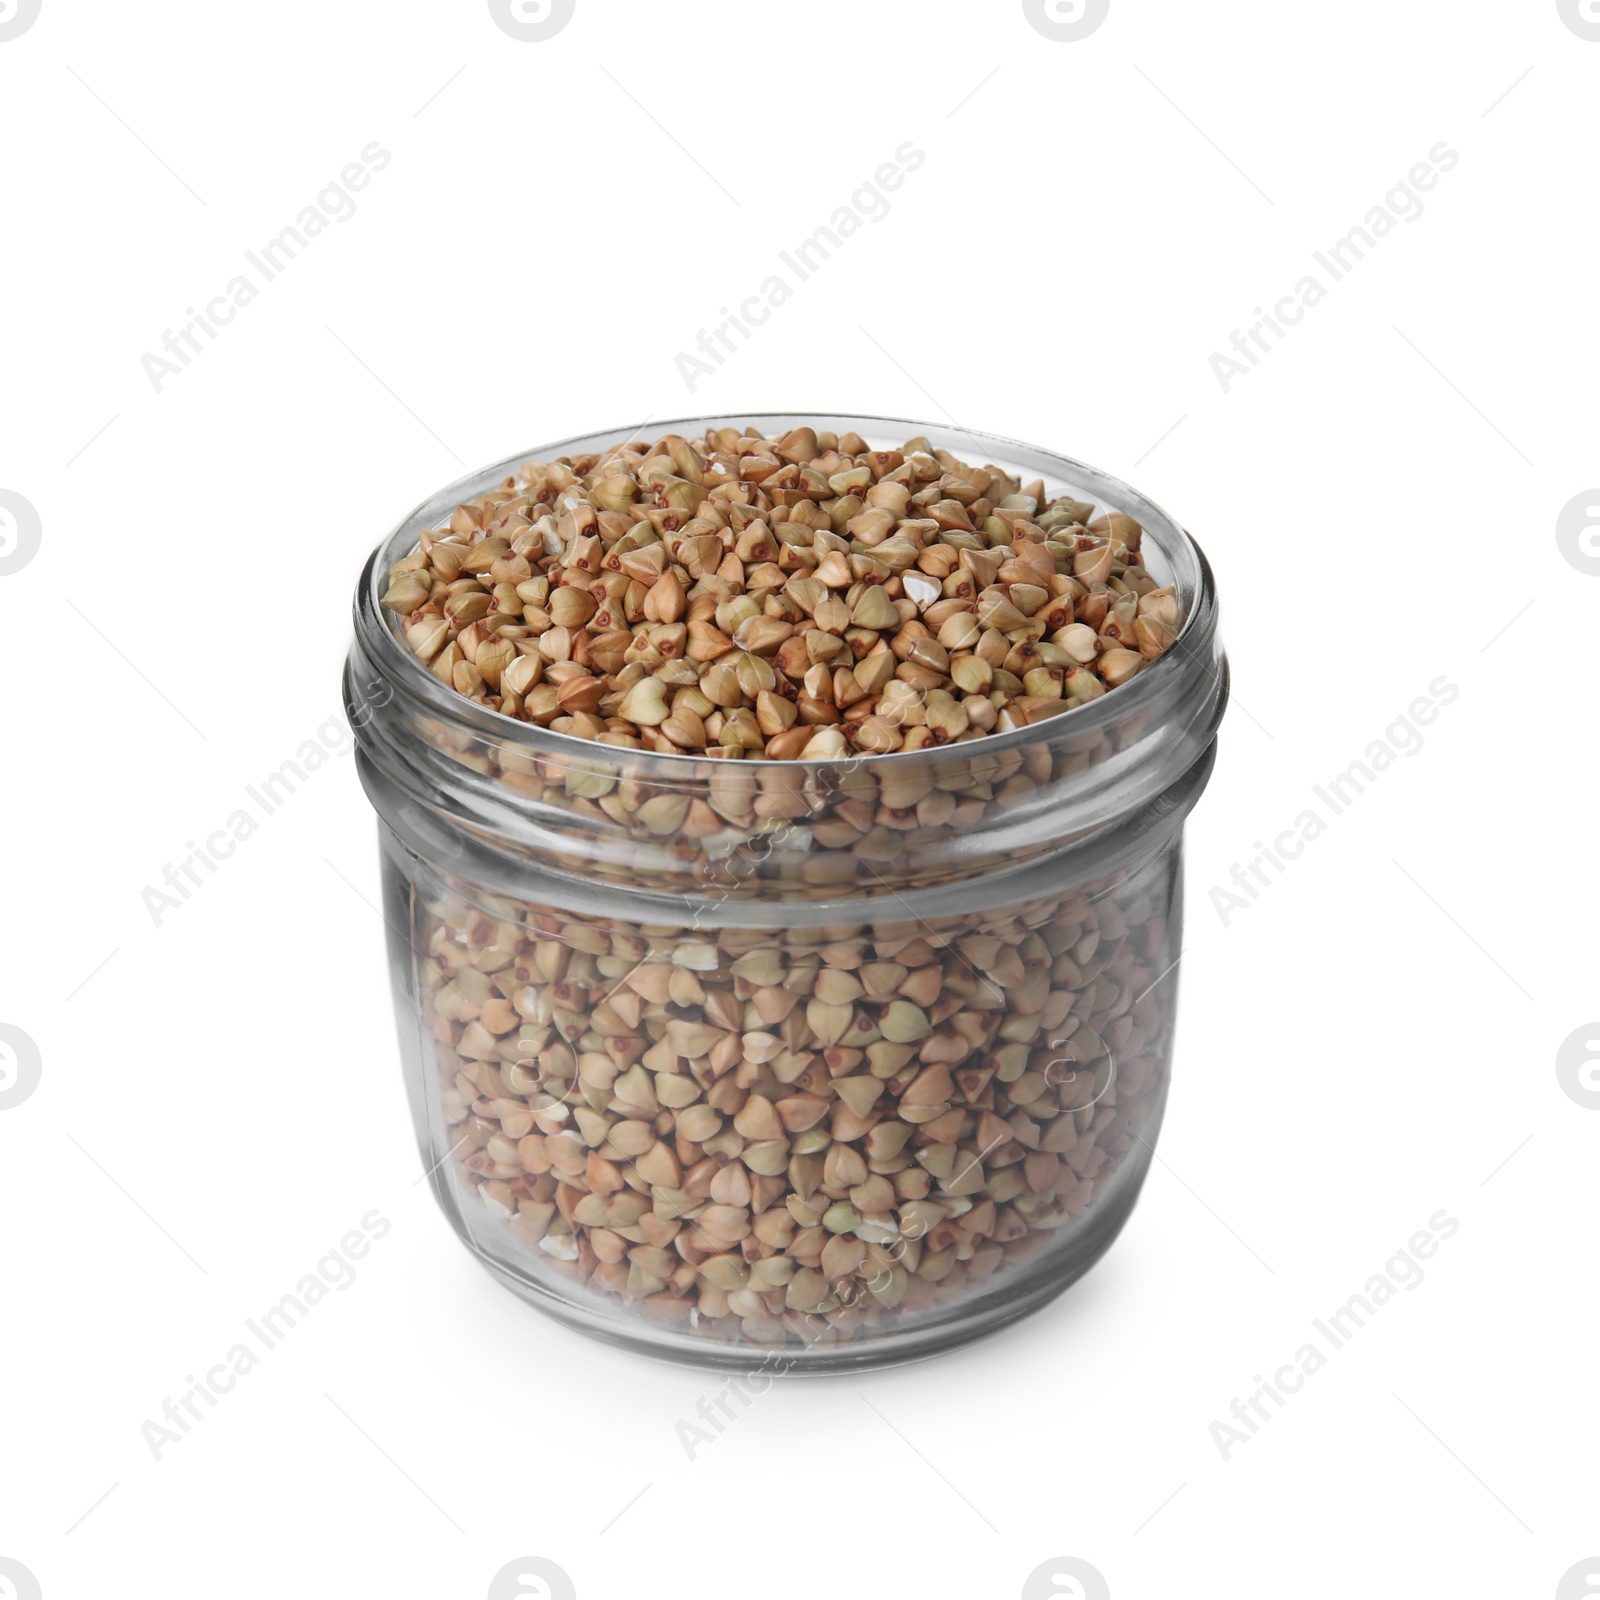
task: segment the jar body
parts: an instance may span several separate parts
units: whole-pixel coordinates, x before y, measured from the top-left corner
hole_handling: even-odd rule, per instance
[[[1171,1062],[1181,931],[1181,825],[1208,780],[1227,682],[1209,570],[1198,547],[1156,506],[1095,470],[1020,444],[915,423],[812,418],[884,445],[917,434],[1133,517],[1145,531],[1146,565],[1172,585],[1185,619],[1174,645],[1122,688],[1033,726],[914,751],[826,762],[715,759],[623,749],[547,732],[456,695],[410,654],[380,604],[384,575],[460,502],[508,478],[506,461],[442,490],[396,529],[363,574],[344,688],[364,786],[378,813],[393,980],[407,1085],[425,1170],[458,1236],[503,1284],[568,1325],[653,1354],[702,1364],[819,1372],[919,1358],[1015,1319],[1057,1295],[1104,1253],[1134,1206],[1162,1116]],[[615,433],[549,447],[583,457],[629,436]],[[765,417],[768,432],[806,419]]]
[[[1114,872],[1039,893],[1047,863],[998,893],[967,881],[944,891],[809,906],[804,926],[777,926],[757,902],[707,900],[674,924],[592,913],[572,903],[571,880],[552,872],[549,893],[493,894],[419,854],[386,826],[381,833],[397,1015],[418,1142],[438,1200],[462,1239],[507,1286],[569,1324],[652,1353],[713,1364],[830,1370],[926,1356],[1023,1315],[1064,1289],[1101,1257],[1130,1213],[1153,1151],[1169,1080],[1181,933],[1181,832],[1171,828]]]

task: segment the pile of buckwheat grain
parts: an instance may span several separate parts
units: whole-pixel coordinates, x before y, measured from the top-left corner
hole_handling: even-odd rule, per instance
[[[505,715],[608,746],[724,757],[816,760],[914,750],[1031,725],[1120,687],[1172,644],[1179,621],[1177,597],[1140,566],[1140,524],[1063,496],[1047,502],[1042,480],[1025,485],[993,466],[971,467],[919,437],[892,451],[806,426],[774,438],[723,427],[694,443],[677,435],[550,463],[535,462],[466,505],[392,569],[383,604],[401,617],[408,646],[457,692]]]
[[[424,1018],[436,1042],[441,1112],[462,1182],[531,1249],[543,1272],[564,1275],[657,1321],[732,1342],[816,1344],[847,1340],[965,1298],[1005,1265],[1019,1266],[1107,1200],[1157,1115],[1166,1084],[1172,1010],[1157,985],[1172,956],[1166,931],[1171,876],[1159,865],[1076,892],[974,917],[783,931],[724,929],[707,936],[506,903],[453,900],[434,907],[422,983]]]

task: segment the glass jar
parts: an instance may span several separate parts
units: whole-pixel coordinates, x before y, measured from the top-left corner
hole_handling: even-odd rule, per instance
[[[1081,463],[1001,438],[893,419],[772,415],[656,423],[653,434],[745,424],[771,436],[806,422],[891,448],[913,436],[1136,519],[1150,576],[1175,587],[1182,619],[1175,644],[1121,687],[1069,712],[1008,733],[903,753],[828,761],[731,761],[606,747],[520,722],[456,694],[413,655],[380,601],[389,569],[457,507],[514,475],[527,452],[457,481],[418,507],[374,553],[360,580],[345,688],[363,784],[379,815],[384,892],[404,1073],[421,1152],[439,1203],[466,1246],[500,1282],[567,1325],[654,1355],[729,1368],[835,1371],[927,1356],[1018,1318],[1056,1296],[1101,1257],[1131,1212],[1151,1158],[1167,1091],[1181,943],[1181,825],[1207,782],[1228,687],[1211,574],[1201,550],[1170,517],[1134,490]],[[531,454],[545,461],[600,452],[635,429],[566,440]]]

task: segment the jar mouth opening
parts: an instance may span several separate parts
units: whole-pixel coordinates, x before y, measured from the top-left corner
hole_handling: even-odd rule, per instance
[[[354,610],[356,637],[384,678],[439,718],[531,756],[645,762],[665,780],[675,773],[687,778],[728,763],[702,755],[609,746],[509,717],[465,698],[440,681],[406,645],[396,620],[379,603],[391,566],[415,550],[423,533],[438,528],[457,506],[496,486],[530,460],[597,452],[631,439],[677,432],[691,438],[710,428],[749,425],[767,435],[810,424],[897,444],[916,435],[965,458],[988,451],[994,465],[1044,478],[1050,494],[1068,493],[1093,501],[1098,511],[1119,511],[1142,524],[1146,562],[1153,546],[1160,558],[1150,575],[1176,589],[1183,620],[1173,644],[1126,683],[1084,705],[1024,727],[951,745],[879,754],[854,753],[840,757],[755,761],[755,767],[811,773],[869,762],[874,770],[1007,750],[1068,734],[1088,734],[1159,705],[1177,676],[1196,667],[1213,669],[1214,593],[1210,567],[1199,545],[1168,512],[1123,481],[1073,458],[994,434],[902,418],[796,412],[717,415],[653,420],[646,425],[596,431],[533,447],[459,477],[419,503],[372,552],[360,578]]]

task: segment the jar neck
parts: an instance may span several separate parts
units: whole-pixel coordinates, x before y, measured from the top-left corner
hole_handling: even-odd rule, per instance
[[[381,814],[400,833],[403,811],[429,817],[463,845],[589,879],[647,891],[803,900],[907,891],[982,877],[1111,836],[1177,786],[1210,750],[1227,700],[1227,677],[1210,568],[1198,546],[1159,508],[1090,468],[1004,441],[945,430],[951,449],[997,453],[1137,516],[1179,599],[1183,622],[1173,645],[1120,688],[1036,725],[916,751],[824,762],[715,759],[604,746],[512,719],[457,694],[410,652],[379,600],[388,570],[457,505],[501,480],[520,457],[450,485],[414,511],[368,561],[355,601],[355,639],[344,676],[346,705]],[[611,436],[599,435],[558,448],[602,446]]]
[[[405,798],[361,751],[356,766],[366,793],[383,820],[385,852],[403,861],[405,881],[467,901],[491,916],[509,915],[530,904],[577,916],[674,929],[693,927],[709,934],[720,928],[841,929],[868,922],[878,927],[901,925],[912,931],[1033,903],[1048,904],[1080,892],[1097,899],[1180,844],[1182,825],[1209,782],[1215,756],[1214,744],[1166,792],[1092,834],[1058,844],[1025,860],[1001,861],[958,878],[912,883],[881,878],[867,886],[798,885],[793,879],[750,875],[726,885],[707,880],[653,879],[642,873],[596,873],[593,862],[513,850]]]

